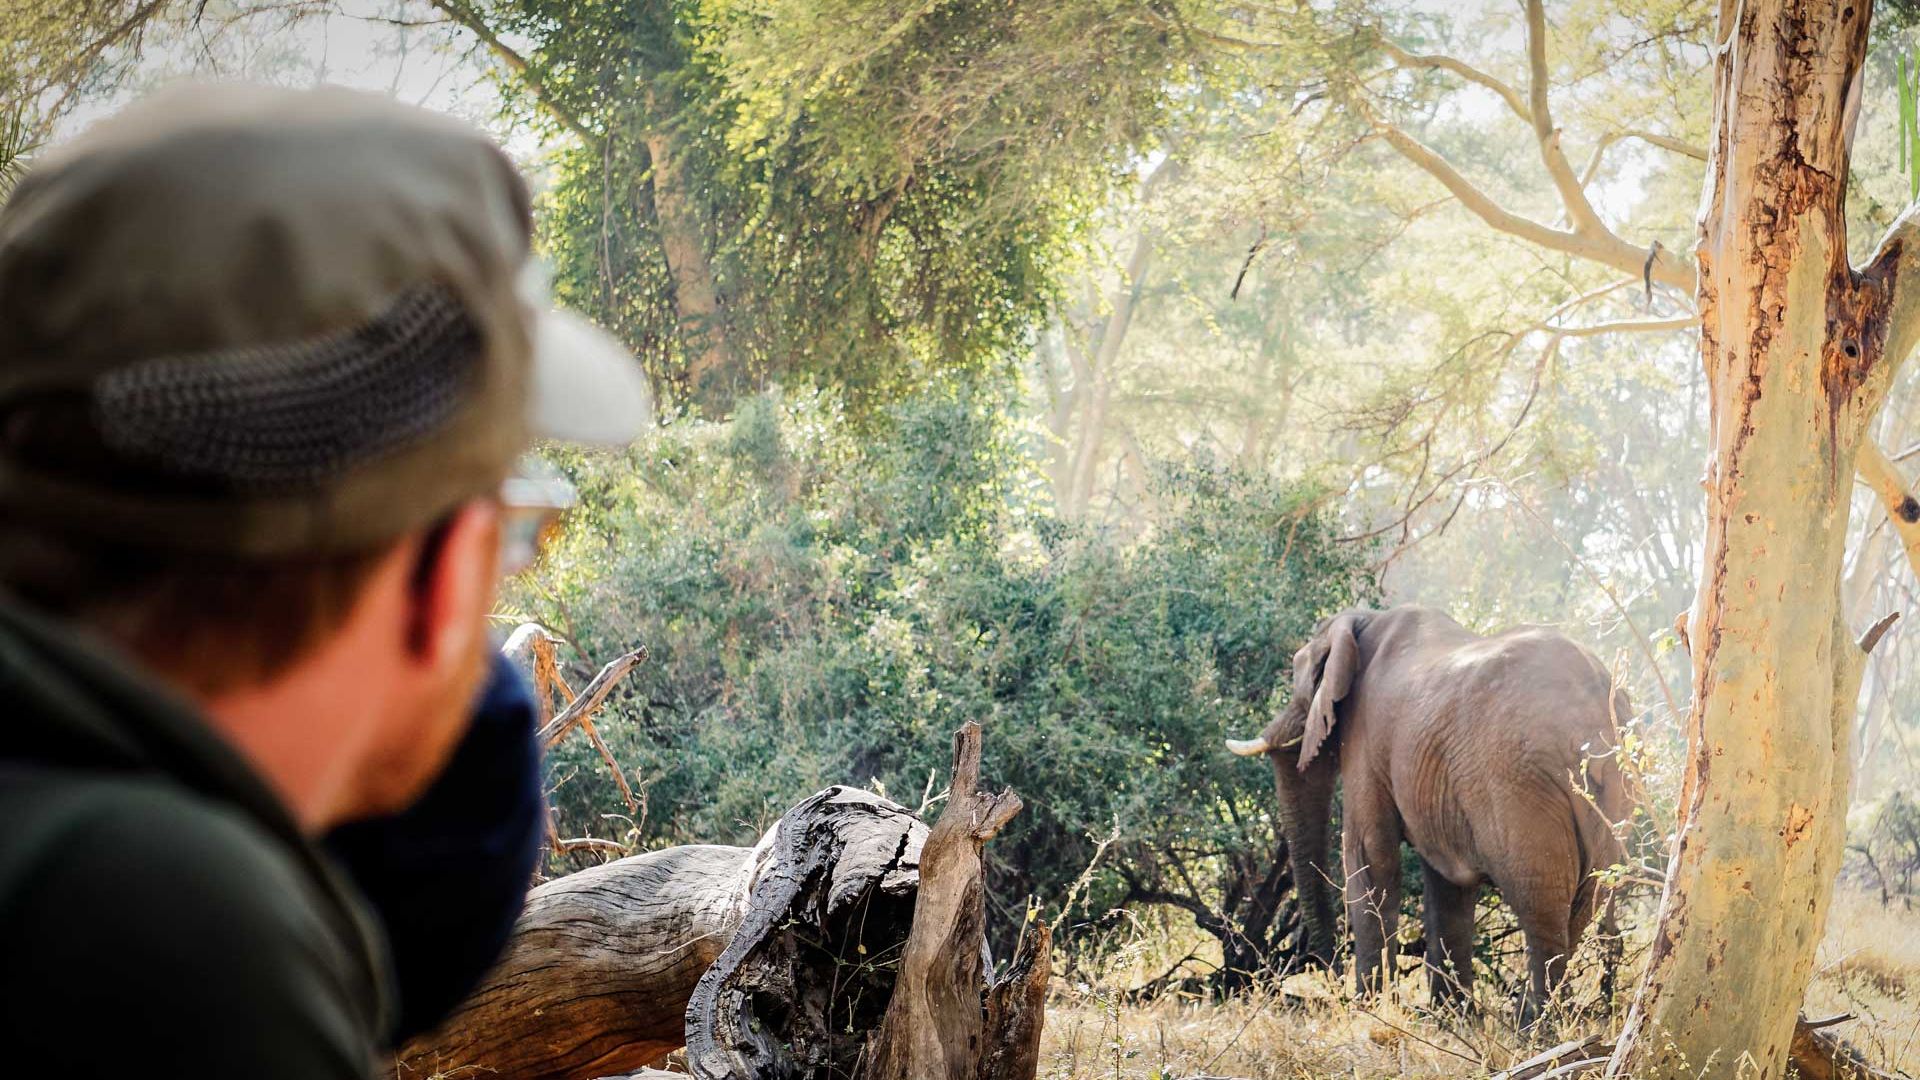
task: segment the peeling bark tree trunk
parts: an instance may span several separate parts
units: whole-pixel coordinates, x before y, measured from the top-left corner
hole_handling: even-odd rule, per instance
[[[1848,640],[1838,588],[1856,455],[1895,369],[1914,345],[1915,297],[1905,281],[1914,211],[1910,208],[1864,270],[1847,265],[1843,205],[1871,4],[1808,4],[1785,0],[1722,0],[1716,58],[1713,136],[1698,247],[1703,361],[1709,383],[1712,457],[1708,469],[1708,535],[1690,635],[1695,684],[1678,837],[1647,970],[1610,1068],[1616,1076],[1781,1076],[1839,864],[1850,775],[1849,740],[1864,651]]]
[[[837,954],[879,953],[904,938],[926,827],[903,808],[856,789],[829,788],[788,811],[754,849],[694,845],[634,856],[570,875],[533,890],[504,957],[479,990],[437,1031],[414,1041],[400,1055],[411,1076],[469,1068],[529,1080],[586,1080],[640,1068],[687,1043],[689,1005],[702,978],[730,949],[761,954],[786,948],[790,973],[803,977],[822,999],[850,980],[835,981]],[[821,946],[819,953],[795,953],[801,938]],[[868,915],[865,926],[848,926],[849,913]]]

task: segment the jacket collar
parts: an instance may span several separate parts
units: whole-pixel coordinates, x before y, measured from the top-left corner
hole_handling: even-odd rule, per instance
[[[6,701],[11,716],[0,758],[47,767],[164,777],[203,798],[235,808],[285,847],[322,899],[342,949],[360,967],[374,1031],[385,1031],[392,1007],[385,941],[358,893],[298,825],[291,812],[243,756],[208,725],[195,705],[145,672],[85,628],[57,623],[10,602],[0,602],[0,701]]]

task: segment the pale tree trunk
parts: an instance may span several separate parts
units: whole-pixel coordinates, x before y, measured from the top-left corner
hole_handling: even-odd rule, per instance
[[[1085,386],[1078,394],[1082,401],[1073,452],[1067,473],[1066,499],[1062,507],[1063,516],[1071,520],[1083,519],[1090,505],[1106,430],[1107,411],[1112,388],[1104,370],[1089,362],[1084,351],[1075,349],[1073,353],[1076,386]]]
[[[644,137],[651,164],[652,201],[664,257],[673,287],[673,304],[687,364],[686,386],[691,399],[714,419],[722,418],[742,386],[743,377],[730,350],[719,293],[709,255],[700,214],[688,187],[688,178],[678,149],[668,135],[656,132]]]
[[[1107,417],[1112,391],[1112,373],[1132,321],[1150,269],[1154,251],[1154,236],[1144,226],[1136,237],[1134,247],[1112,299],[1107,319],[1095,337],[1092,356],[1081,350],[1074,351],[1076,385],[1086,385],[1085,400],[1071,471],[1067,516],[1077,519],[1084,516],[1091,503],[1107,428]]]
[[[1061,335],[1074,378],[1070,406],[1080,412],[1077,434],[1064,473],[1064,488],[1056,479],[1056,492],[1065,494],[1057,501],[1063,517],[1076,520],[1084,516],[1091,502],[1107,429],[1107,416],[1113,388],[1113,369],[1136,312],[1155,253],[1155,232],[1150,221],[1143,220],[1134,236],[1134,245],[1107,308],[1106,319],[1096,327],[1091,325],[1100,307],[1095,289],[1089,285],[1088,320],[1083,343],[1074,342],[1070,328]],[[1143,181],[1139,198],[1143,208],[1149,206],[1155,193],[1179,173],[1180,167],[1171,155],[1161,161]]]
[[[1068,340],[1069,331],[1062,321],[1057,319],[1043,337],[1037,357],[1048,403],[1047,417],[1048,455],[1047,471],[1057,507],[1066,507],[1071,489],[1071,470],[1073,446],[1070,440],[1071,428],[1078,401],[1085,388],[1078,380],[1076,367],[1069,355],[1074,347]]]
[[[1236,456],[1242,468],[1264,472],[1273,432],[1284,431],[1288,423],[1298,378],[1291,306],[1283,303],[1276,305],[1269,315],[1270,322],[1256,358],[1255,390],[1253,407]]]
[[[1694,690],[1676,845],[1647,969],[1610,1069],[1616,1076],[1781,1076],[1838,870],[1851,769],[1848,749],[1864,651],[1849,640],[1839,590],[1855,459],[1896,366],[1912,348],[1916,298],[1901,278],[1913,228],[1910,208],[1863,271],[1847,265],[1843,204],[1871,5],[1812,5],[1786,0],[1722,0],[1716,57],[1713,131],[1698,250],[1702,351],[1710,398],[1707,540],[1691,630]]]

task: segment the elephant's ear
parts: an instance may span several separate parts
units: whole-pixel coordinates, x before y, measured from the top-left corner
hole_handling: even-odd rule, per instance
[[[1358,645],[1354,634],[1355,616],[1344,614],[1332,620],[1325,633],[1327,644],[1325,658],[1307,712],[1297,767],[1304,770],[1316,756],[1335,725],[1335,705],[1348,695],[1358,663]]]

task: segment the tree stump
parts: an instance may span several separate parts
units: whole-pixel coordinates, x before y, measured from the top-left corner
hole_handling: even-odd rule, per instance
[[[1047,961],[1029,948],[1024,973],[1017,962],[988,996],[994,1029],[980,997],[990,974],[986,964],[982,847],[1022,809],[1021,799],[1010,791],[996,795],[979,792],[980,727],[969,722],[955,734],[952,779],[947,806],[929,834],[922,856],[921,884],[893,996],[871,1044],[862,1080],[974,1080],[1018,1075],[1029,1080],[1037,1063],[1038,1015],[1048,974]],[[1025,1066],[1025,1074],[997,1073],[992,1069]],[[1042,924],[1028,942],[1049,937]]]
[[[980,728],[969,722],[955,734],[953,776],[945,809],[919,851],[916,887],[905,903],[884,894],[850,897],[812,883],[822,870],[797,853],[777,860],[790,872],[764,878],[747,922],[701,981],[688,1008],[687,1066],[701,1080],[791,1080],[797,1078],[887,1080],[1033,1080],[1050,966],[1050,934],[1036,919],[1004,976],[993,984],[986,941],[981,849],[1022,807],[1017,795],[979,793]],[[827,934],[816,941],[795,933],[773,913],[802,908],[823,910]],[[796,833],[790,840],[812,851]]]

